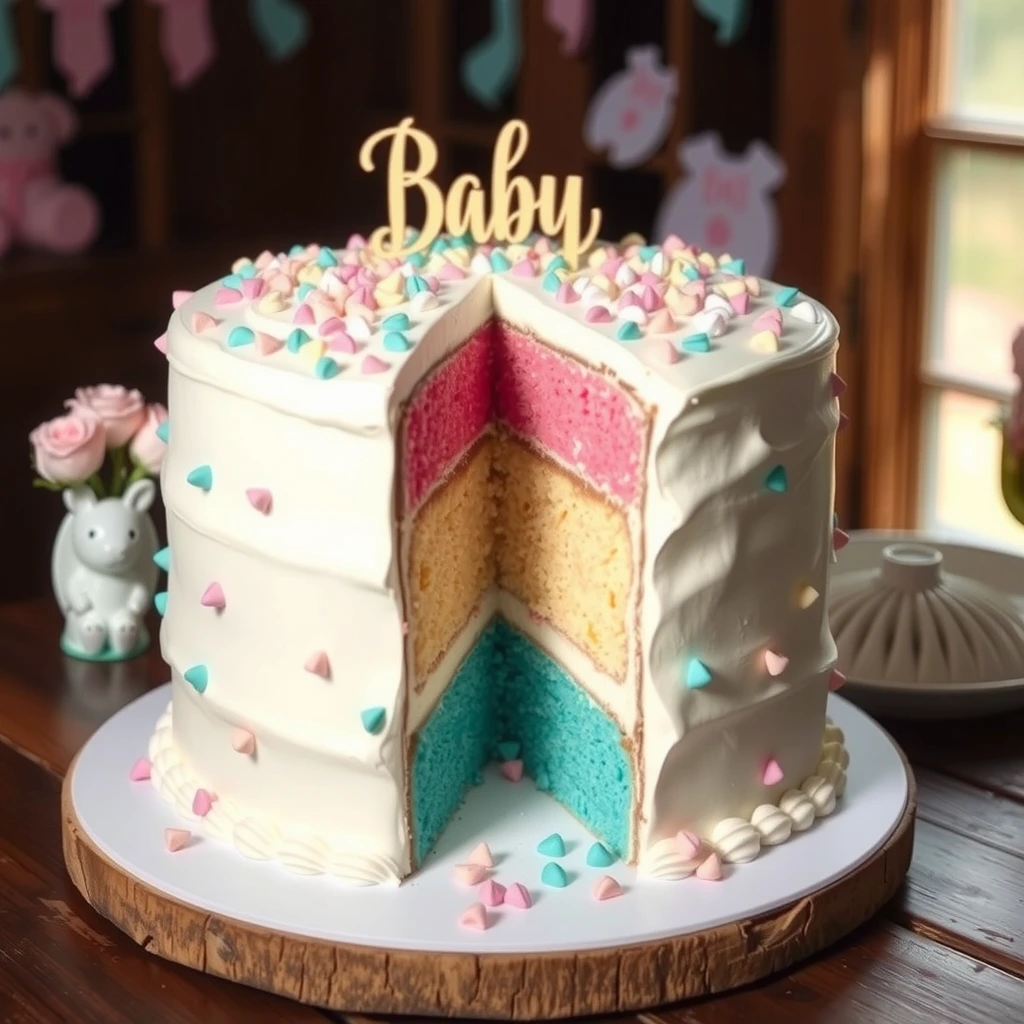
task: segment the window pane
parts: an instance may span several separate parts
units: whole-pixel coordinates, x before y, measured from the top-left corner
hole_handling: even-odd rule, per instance
[[[1024,4],[1019,0],[950,0],[953,12],[951,22],[949,92],[948,101],[952,111],[959,115],[990,120],[1024,121]]]
[[[1009,388],[1011,383],[1009,347],[1019,325],[1024,324],[1024,152],[1007,154],[973,150],[956,150],[946,153],[939,168],[934,234],[929,361],[948,371],[980,379],[995,386]]]
[[[922,528],[960,533],[1003,545],[1024,546],[1024,527],[1009,514],[1002,497],[1000,479],[1001,451],[1001,430],[991,424],[999,409],[993,402],[960,393],[932,391],[926,412],[923,443],[924,489],[920,518]]]

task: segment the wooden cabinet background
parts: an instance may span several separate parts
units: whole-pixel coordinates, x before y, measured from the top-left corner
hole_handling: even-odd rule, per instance
[[[5,435],[0,464],[8,495],[0,513],[4,536],[19,538],[0,577],[0,601],[47,592],[49,548],[63,509],[57,496],[30,488],[26,434],[39,421],[54,415],[75,386],[107,380],[141,388],[154,401],[166,397],[166,368],[150,343],[166,326],[171,288],[194,288],[212,279],[240,254],[312,240],[341,245],[352,231],[368,231],[384,220],[383,179],[358,170],[357,147],[369,133],[410,113],[439,140],[443,175],[487,170],[496,130],[511,116],[524,117],[532,131],[525,173],[583,173],[588,201],[604,208],[607,237],[649,232],[664,191],[680,177],[676,156],[679,141],[698,131],[718,130],[727,148],[741,152],[752,139],[765,139],[782,156],[789,173],[777,196],[782,241],[774,276],[823,299],[845,323],[840,370],[852,381],[856,378],[857,253],[860,200],[860,0],[755,0],[748,31],[732,47],[717,46],[714,26],[696,13],[690,0],[655,0],[640,5],[598,0],[591,46],[578,61],[562,57],[559,38],[543,19],[543,0],[522,2],[522,63],[516,85],[498,111],[484,110],[464,93],[457,78],[461,56],[489,29],[489,5],[478,0],[304,0],[315,27],[308,46],[289,62],[272,66],[248,26],[245,0],[211,3],[219,49],[216,63],[186,91],[170,89],[159,50],[156,9],[146,0],[127,0],[113,11],[118,62],[114,74],[80,105],[81,135],[62,155],[65,173],[95,190],[105,208],[106,230],[94,252],[71,260],[17,253],[0,266],[0,327]],[[662,149],[639,169],[617,172],[584,147],[580,129],[590,96],[622,64],[627,47],[657,42],[680,73],[675,118]],[[26,85],[60,91],[61,81],[48,65],[49,19],[30,3],[18,7]],[[855,430],[841,443],[838,477],[840,511],[849,518],[855,508]]]

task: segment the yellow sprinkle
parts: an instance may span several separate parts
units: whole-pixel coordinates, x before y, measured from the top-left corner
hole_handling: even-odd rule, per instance
[[[381,280],[377,284],[377,289],[383,291],[395,293],[404,291],[405,279],[399,271],[396,270],[389,275]]]
[[[639,274],[647,270],[647,264],[638,256],[634,256],[626,262],[628,266]]]
[[[323,339],[317,338],[313,338],[299,349],[300,355],[309,362],[314,364],[327,352],[327,346]]]
[[[619,289],[618,285],[603,274],[597,274],[591,279],[591,283],[599,288],[611,299],[617,298],[619,294]]]
[[[506,256],[511,263],[516,263],[524,258],[530,250],[528,246],[522,243],[514,243],[507,246],[505,252]]]
[[[405,296],[400,293],[385,291],[379,286],[374,293],[374,297],[379,307],[389,308],[400,304],[405,301]]]
[[[458,248],[453,247],[443,251],[448,261],[464,270],[468,269],[470,264],[471,258],[467,249],[462,247]]]
[[[300,283],[308,283],[315,286],[319,284],[323,276],[323,268],[315,264],[308,264],[300,269],[296,275],[297,279]]]
[[[646,238],[642,235],[638,233],[629,233],[622,238],[619,245],[624,248],[633,245],[642,246],[646,246]]]
[[[737,279],[731,279],[723,282],[716,287],[715,291],[726,297],[730,297],[746,293],[746,286],[743,280]]]
[[[348,316],[358,316],[364,319],[368,324],[372,326],[375,316],[373,311],[359,303],[350,300],[345,303],[345,314]]]
[[[718,257],[718,261],[722,264],[724,264],[732,261],[733,257],[728,253],[723,253]]]
[[[718,262],[715,256],[709,252],[704,251],[698,256],[698,262],[710,268],[712,271],[717,269]]]
[[[554,275],[557,280],[561,283],[563,283],[569,279],[569,272],[565,269],[560,267],[548,272]],[[553,255],[548,258],[548,262],[555,256]]]
[[[241,272],[241,270],[251,265],[252,261],[246,257],[241,257],[243,258],[236,259],[231,266],[232,273],[237,274]]]
[[[258,311],[265,314],[271,314],[279,312],[285,309],[286,305],[280,291],[272,290],[262,297],[258,304]]]
[[[666,306],[677,316],[692,316],[698,311],[700,302],[697,296],[683,293],[676,286],[670,286],[666,291],[664,298]]]
[[[778,339],[774,333],[768,330],[763,330],[754,334],[750,342],[750,348],[755,352],[767,354],[778,352]]]
[[[601,266],[607,258],[606,250],[602,247],[598,246],[591,251],[587,258],[587,265],[595,269]]]
[[[673,259],[681,261],[684,264],[696,265],[698,261],[695,253],[692,247],[687,247],[673,254]]]
[[[820,595],[816,589],[809,585],[804,585],[798,589],[797,598],[798,607],[805,610],[811,607],[818,599]]]
[[[748,276],[744,278],[744,283],[747,290],[750,295],[756,297],[760,295],[761,287],[759,278],[755,276]]]

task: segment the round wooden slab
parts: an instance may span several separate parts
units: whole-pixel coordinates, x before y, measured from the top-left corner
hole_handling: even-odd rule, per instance
[[[827,947],[868,919],[893,896],[910,866],[917,785],[901,751],[908,787],[907,806],[892,835],[874,855],[836,882],[788,906],[754,918],[654,942],[607,949],[525,955],[418,952],[333,943],[270,930],[214,914],[171,898],[146,885],[112,861],[92,842],[78,821],[70,796],[75,763],[65,777],[62,794],[63,843],[66,866],[75,885],[92,906],[150,952],[201,971],[318,1006],[346,1012],[457,1016],[509,1019],[547,1019],[643,1009],[733,989],[780,970]]]

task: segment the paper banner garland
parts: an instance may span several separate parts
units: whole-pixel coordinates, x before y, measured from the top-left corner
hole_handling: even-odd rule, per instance
[[[589,44],[593,25],[593,0],[545,0],[544,11],[545,20],[560,34],[562,43],[561,51],[564,56],[574,58],[583,54]]]
[[[11,6],[15,0],[0,0],[0,91],[6,88],[16,76],[20,67],[19,56]]]
[[[747,274],[769,277],[773,268],[777,243],[777,217],[772,194],[786,177],[782,159],[761,141],[752,142],[741,156],[734,156],[725,151],[717,133],[707,133],[685,140],[678,149],[680,168],[688,174],[667,193],[656,219],[655,238],[660,240],[672,234],[711,252],[743,255]]]
[[[174,85],[179,88],[187,86],[204,72],[213,61],[215,54],[215,43],[209,8],[209,0],[149,0],[160,9],[160,48]]]
[[[674,99],[678,86],[677,69],[662,65],[660,48],[652,45],[633,48],[626,52],[626,68],[610,77],[595,94],[585,118],[583,133],[586,146],[597,152],[607,151],[608,164],[617,169],[629,168],[642,163],[662,145],[675,113]]]
[[[520,0],[491,0],[491,30],[488,36],[469,50],[462,61],[461,77],[464,88],[479,104],[492,109],[497,108],[517,78],[521,56]]]
[[[750,11],[750,0],[694,0],[695,9],[717,26],[716,41],[720,46],[729,45],[737,40],[745,31],[749,21]]]
[[[88,95],[109,72],[113,65],[113,51],[108,11],[121,0],[39,0],[40,7],[53,13],[54,19],[52,48],[54,66],[65,77],[71,95],[79,99]]]
[[[272,61],[279,63],[289,59],[305,46],[310,34],[309,16],[306,10],[293,0],[249,0],[250,19],[254,30]]]

